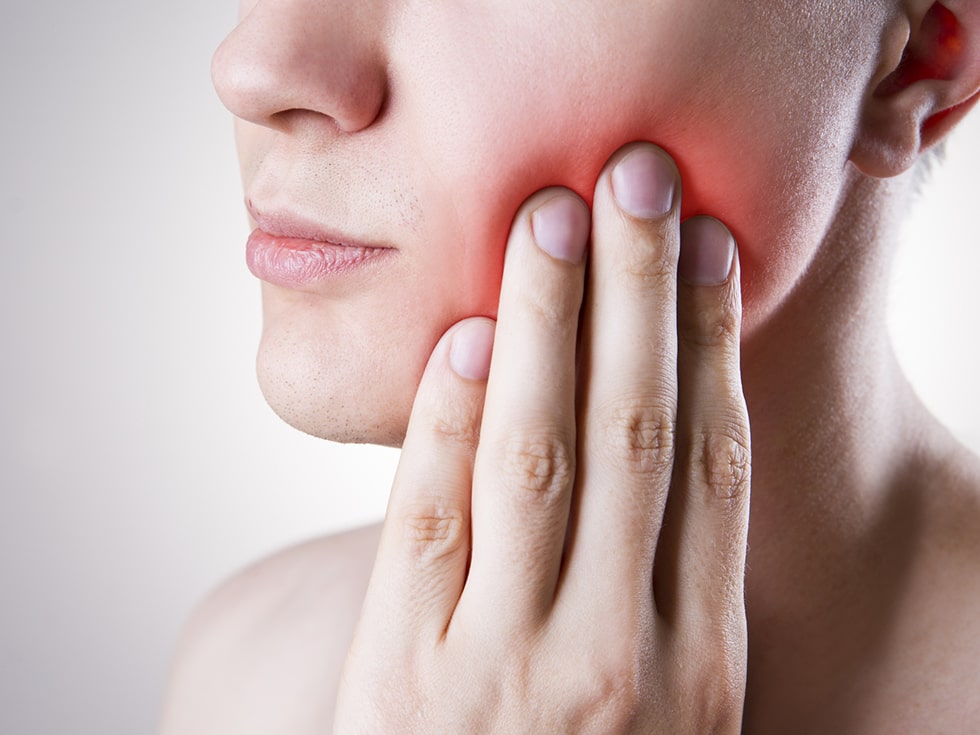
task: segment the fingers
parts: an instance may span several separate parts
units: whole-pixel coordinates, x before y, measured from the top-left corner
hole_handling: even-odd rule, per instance
[[[676,369],[676,269],[679,247],[680,180],[675,165],[663,151],[648,144],[631,145],[613,157],[597,184],[594,206],[594,236],[583,329],[583,383],[580,387],[583,450],[570,551],[572,579],[579,578],[578,597],[590,588],[597,603],[613,604],[624,595],[649,599],[654,554],[674,461],[674,427],[677,408]]]
[[[397,647],[411,643],[418,635],[442,636],[457,603],[464,584],[470,544],[470,491],[495,325],[488,319],[472,317],[449,330],[432,353],[417,394],[389,502],[379,550],[361,619],[379,637],[391,632],[391,645]]]
[[[571,492],[575,476],[575,353],[590,221],[587,205],[568,190],[550,189],[532,197],[516,216],[507,247],[491,374],[487,390],[487,403],[473,483],[473,552],[470,575],[460,607],[462,614],[491,618],[486,625],[496,630],[529,625],[542,618],[550,607],[560,566]]]
[[[591,598],[594,617],[626,613],[634,600],[641,608],[654,597],[653,568],[657,561],[657,608],[672,613],[678,603],[691,601],[680,617],[700,622],[717,617],[719,610],[740,611],[748,504],[749,449],[748,423],[739,374],[739,293],[733,238],[718,220],[698,216],[680,226],[680,180],[675,166],[663,151],[648,144],[633,144],[615,155],[598,181],[593,212],[593,243],[585,300],[579,394],[580,458],[567,555],[568,571],[561,593],[573,601]]]
[[[683,224],[678,287],[678,364],[680,412],[678,420],[674,485],[667,505],[668,536],[662,545],[662,552],[677,556],[673,595],[678,618],[701,628],[735,622],[745,613],[742,594],[748,522],[750,461],[749,423],[741,386],[739,363],[740,287],[735,244],[728,230],[717,220],[701,216]]]
[[[597,615],[625,604],[654,606],[699,622],[740,609],[747,523],[749,456],[748,421],[741,389],[738,358],[740,303],[734,241],[721,222],[699,216],[680,226],[680,178],[666,153],[648,144],[633,144],[615,154],[597,182],[592,221],[586,204],[568,190],[550,189],[533,196],[517,214],[509,237],[496,330],[488,320],[468,320],[449,332],[433,354],[419,390],[394,487],[368,604],[380,630],[404,630],[405,619],[418,630],[444,636],[451,618],[469,621],[469,630],[512,631],[545,622],[558,596],[572,609]],[[590,277],[585,285],[585,259],[591,231]]]

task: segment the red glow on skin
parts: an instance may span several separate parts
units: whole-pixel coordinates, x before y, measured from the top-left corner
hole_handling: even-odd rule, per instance
[[[927,17],[932,18],[936,27],[932,30],[936,36],[936,61],[932,68],[934,72],[943,74],[942,78],[947,78],[950,71],[961,56],[964,44],[962,28],[955,15],[947,8],[939,3],[935,3]]]
[[[391,242],[399,258],[372,258],[368,267],[319,281],[305,276],[311,258],[305,249],[270,250],[260,263],[282,282],[318,282],[314,289],[264,288],[264,332],[259,375],[268,399],[288,421],[317,435],[398,443],[422,370],[439,336],[457,320],[476,315],[495,316],[505,252],[513,218],[527,198],[544,187],[567,186],[591,206],[598,178],[611,154],[630,141],[652,141],[669,152],[680,170],[682,218],[704,213],[724,221],[738,241],[743,291],[743,335],[766,320],[797,281],[823,238],[851,146],[844,132],[852,121],[845,101],[863,91],[868,63],[850,63],[828,76],[827,67],[862,29],[857,21],[842,30],[834,17],[813,13],[786,25],[767,3],[698,2],[582,3],[570,14],[564,4],[500,0],[476,15],[459,3],[421,3],[393,18],[385,58],[395,94],[374,124],[352,134],[332,125],[330,92],[370,113],[374,87],[341,84],[329,45],[299,13],[304,4],[287,5],[298,14],[278,35],[270,32],[261,13],[277,4],[258,4],[217,60],[223,65],[266,70],[276,84],[254,91],[236,88],[234,68],[217,74],[232,108],[241,107],[238,141],[247,193],[273,209],[301,208],[314,222],[341,231],[372,232],[372,241]],[[343,48],[357,38],[372,49],[378,27],[366,10],[361,24],[336,43]],[[374,53],[345,56],[345,63],[377,64]],[[327,3],[316,13],[327,20],[347,5]],[[311,59],[322,60],[323,79],[310,75]],[[773,48],[794,56],[773,64]],[[349,435],[354,426],[372,427],[370,435]]]
[[[923,19],[919,37],[907,47],[898,68],[878,87],[877,96],[884,96],[897,93],[919,82],[931,80],[949,80],[961,58],[964,44],[963,29],[955,15],[940,3],[935,3]]]

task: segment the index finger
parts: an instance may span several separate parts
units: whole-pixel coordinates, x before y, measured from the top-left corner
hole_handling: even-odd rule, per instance
[[[507,247],[495,341],[479,448],[474,469],[472,563],[460,609],[478,616],[493,615],[483,626],[484,631],[532,625],[549,611],[560,567],[571,492],[575,474],[575,356],[590,220],[588,206],[569,190],[550,189],[533,196],[517,215]]]
[[[464,585],[470,538],[470,504],[473,459],[477,444],[494,328],[489,319],[473,318],[453,326],[438,343],[429,359],[418,390],[392,489],[380,543],[360,622],[374,642],[387,644],[389,653],[412,643],[417,636],[404,634],[409,628],[433,640],[442,636],[459,600]]]

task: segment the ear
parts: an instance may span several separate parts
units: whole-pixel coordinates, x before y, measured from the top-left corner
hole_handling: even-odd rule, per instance
[[[865,174],[881,178],[895,176],[911,168],[922,154],[942,139],[980,98],[980,0],[904,0],[902,13],[886,31],[880,55],[881,63],[866,95],[850,160]]]

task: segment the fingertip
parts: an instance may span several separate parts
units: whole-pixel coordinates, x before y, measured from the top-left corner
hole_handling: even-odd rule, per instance
[[[727,227],[720,221],[712,217],[698,216],[685,221],[681,226],[681,242],[678,266],[678,276],[693,286],[716,286],[725,283],[732,273],[736,252],[735,239]]]
[[[495,332],[495,323],[488,318],[476,317],[464,321],[457,325],[451,336],[449,359],[451,368],[460,377],[466,380],[482,382],[488,380]]]
[[[574,264],[582,264],[586,255],[590,231],[590,212],[578,196],[573,193],[562,192],[554,196],[531,212],[530,225],[533,238],[540,248],[554,258]]]
[[[680,179],[676,165],[667,152],[651,143],[632,144],[613,158],[618,158],[610,175],[610,184],[614,198],[622,210],[639,219],[655,219],[667,215],[673,208],[676,202]]]

